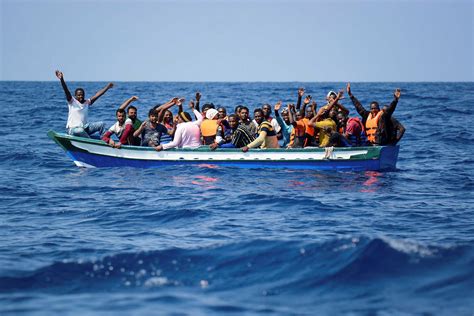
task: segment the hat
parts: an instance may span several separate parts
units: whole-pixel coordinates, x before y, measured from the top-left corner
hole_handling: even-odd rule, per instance
[[[334,95],[335,98],[337,95],[337,93],[331,90],[331,91],[328,92],[327,97],[328,98],[332,95]]]
[[[212,120],[218,113],[219,112],[215,109],[211,108],[206,111],[206,118],[210,120]]]

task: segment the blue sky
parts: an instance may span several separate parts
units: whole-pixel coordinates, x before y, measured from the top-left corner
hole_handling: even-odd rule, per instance
[[[23,1],[1,0],[1,80],[55,80],[54,69],[62,70],[68,80],[95,81],[349,81],[474,81],[474,0],[436,1],[264,1],[135,1],[87,0],[80,1],[40,0]]]

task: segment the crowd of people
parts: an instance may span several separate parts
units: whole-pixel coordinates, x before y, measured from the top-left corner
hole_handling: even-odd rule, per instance
[[[344,90],[337,92],[331,91],[327,94],[326,103],[318,109],[316,103],[310,95],[305,95],[305,88],[298,89],[296,104],[291,103],[284,107],[281,101],[272,106],[268,103],[254,110],[252,120],[249,108],[243,105],[236,106],[233,114],[228,114],[225,107],[216,107],[211,103],[206,103],[200,108],[201,93],[196,92],[195,99],[188,102],[191,113],[183,109],[184,98],[176,97],[163,104],[152,107],[148,112],[148,118],[142,122],[138,117],[138,108],[131,104],[138,100],[137,96],[129,97],[116,111],[116,121],[107,131],[103,122],[88,122],[88,107],[114,86],[111,82],[87,100],[83,88],[77,88],[73,97],[69,90],[62,72],[56,70],[56,75],[60,81],[66,96],[69,110],[66,128],[69,135],[84,137],[90,137],[95,134],[110,146],[119,149],[123,145],[145,146],[152,147],[159,151],[174,148],[195,148],[208,145],[213,151],[219,148],[240,148],[244,153],[252,148],[293,148],[316,147],[345,147],[395,145],[400,141],[405,131],[404,126],[392,115],[396,108],[401,94],[400,89],[396,89],[391,103],[382,107],[375,101],[371,102],[368,111],[352,93],[350,82],[345,89],[360,117],[349,116],[349,110],[339,102],[343,98]],[[172,107],[177,107],[177,115],[172,112]]]

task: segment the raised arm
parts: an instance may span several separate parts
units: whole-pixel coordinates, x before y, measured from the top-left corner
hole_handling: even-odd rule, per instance
[[[134,138],[135,137],[139,137],[139,134],[140,136],[147,123],[147,121],[143,121],[139,128],[133,133]]]
[[[64,77],[62,72],[58,70],[56,70],[55,73],[58,79],[60,79],[61,84],[66,96],[67,101],[69,102],[72,100],[72,96],[65,82]]]
[[[133,102],[139,99],[137,96],[133,96],[131,97],[125,101],[120,105],[119,109],[124,110]]]
[[[165,114],[167,110],[179,102],[179,99],[176,97],[174,98],[162,105],[156,108],[156,113],[157,111],[158,115],[157,121],[160,123],[162,122]]]
[[[394,99],[389,106],[387,110],[384,111],[390,118],[391,116],[395,110],[398,103],[398,101],[401,95],[401,91],[400,89],[396,89],[394,93]]]
[[[353,104],[360,116],[364,119],[368,116],[370,112],[365,109],[356,97],[352,95],[350,83],[347,83],[346,90]]]
[[[304,96],[305,89],[303,88],[299,88],[298,91],[298,97],[296,105],[296,110],[300,110],[301,103],[302,99],[303,94]]]
[[[300,115],[303,117],[305,117],[306,107],[309,103],[311,99],[311,96],[309,95],[307,96],[306,96],[303,102],[303,106],[300,110]],[[297,109],[298,111],[298,106]]]
[[[90,104],[92,105],[95,101],[108,91],[109,89],[113,87],[113,83],[108,83],[105,87],[97,92],[94,96],[90,98],[91,102]]]
[[[288,104],[288,108],[289,120],[290,124],[296,127],[297,124],[295,118],[295,108],[294,104]]]
[[[200,92],[196,92],[195,96],[196,102],[195,109],[200,112],[200,100],[201,96]]]

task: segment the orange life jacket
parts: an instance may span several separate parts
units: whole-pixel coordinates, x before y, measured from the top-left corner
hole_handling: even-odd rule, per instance
[[[203,138],[203,143],[206,145],[212,144],[214,142],[217,132],[217,126],[218,128],[217,120],[211,120],[207,119],[202,122],[200,126],[201,132],[201,134]]]
[[[367,136],[368,141],[373,144],[376,140],[376,135],[379,121],[383,113],[383,111],[379,111],[374,117],[372,114],[373,113],[369,113],[365,124]]]

